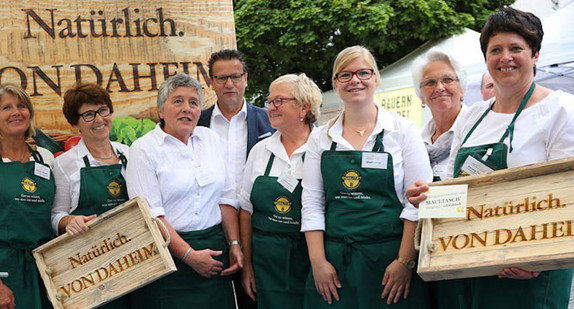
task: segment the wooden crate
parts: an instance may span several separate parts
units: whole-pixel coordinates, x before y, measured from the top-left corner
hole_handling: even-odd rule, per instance
[[[119,206],[104,213],[88,223],[89,229],[86,233],[75,237],[65,234],[37,248],[32,252],[54,308],[92,308],[113,300],[176,270],[175,265],[158,228],[145,199],[137,197]]]
[[[427,281],[496,275],[505,267],[513,266],[532,271],[572,268],[574,264],[574,187],[574,158],[559,160],[498,171],[485,175],[477,175],[438,182],[431,185],[468,184],[467,213],[466,218],[448,219],[426,219],[422,220],[421,243],[418,268],[419,275]]]

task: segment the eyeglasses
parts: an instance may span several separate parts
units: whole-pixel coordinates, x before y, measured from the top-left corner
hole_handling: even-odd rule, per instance
[[[454,82],[460,80],[455,76],[450,76],[446,75],[448,76],[444,76],[439,79],[438,80],[433,78],[425,80],[426,81],[421,82],[420,87],[421,88],[435,88],[439,81],[444,85],[446,86],[450,85]]]
[[[296,98],[277,98],[272,100],[268,99],[264,102],[266,108],[269,108],[270,104],[273,104],[275,108],[279,108],[284,102],[285,101],[292,100],[296,100]]]
[[[353,72],[351,71],[343,71],[336,74],[335,77],[339,82],[347,82],[351,80],[354,74],[355,75],[356,75],[359,80],[366,80],[370,79],[373,75],[375,70],[371,69],[362,69]]]
[[[105,106],[100,108],[96,111],[91,110],[77,115],[81,116],[85,122],[89,122],[93,121],[96,117],[96,113],[100,115],[103,118],[108,117],[111,113],[111,111],[109,107]]]
[[[214,80],[219,84],[225,84],[227,81],[229,77],[233,83],[236,84],[242,81],[242,77],[246,74],[244,73],[234,73],[236,74],[226,75],[221,75],[213,76]]]

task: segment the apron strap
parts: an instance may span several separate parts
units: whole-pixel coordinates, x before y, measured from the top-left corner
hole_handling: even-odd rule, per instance
[[[514,127],[514,124],[516,120],[521,113],[532,94],[535,88],[535,83],[533,82],[528,91],[523,98],[511,122],[507,128],[505,132],[499,141],[499,143],[502,143],[506,137],[510,135],[509,148],[509,152],[512,152],[512,143]],[[493,107],[496,102],[495,100],[494,103],[490,105],[474,125],[466,136],[461,144],[461,148],[476,128],[481,122],[488,113]]]
[[[89,162],[88,157],[86,154],[83,158],[83,159],[85,166],[89,168],[90,167],[91,167],[90,163]]]
[[[513,148],[512,147],[513,134],[515,121],[521,113],[531,96],[535,88],[535,84],[534,81],[528,91],[523,98],[513,118],[507,129],[499,142],[500,143],[502,143],[505,138],[509,135],[509,152],[512,152]]]
[[[26,145],[29,150],[31,154],[34,159],[34,161],[40,163],[44,163],[44,162],[43,158],[39,152],[33,149],[30,145],[26,143]],[[2,159],[1,153],[0,155],[0,164],[4,163]]]
[[[271,153],[264,175],[265,177],[269,176],[270,171],[272,167],[275,155],[272,153]]]
[[[384,134],[384,130],[383,130],[376,136],[376,140],[374,145],[372,149],[372,152],[384,152],[383,138]]]
[[[123,153],[123,151],[122,153],[119,149],[117,150],[116,151],[116,152],[124,168],[127,168],[127,159]]]

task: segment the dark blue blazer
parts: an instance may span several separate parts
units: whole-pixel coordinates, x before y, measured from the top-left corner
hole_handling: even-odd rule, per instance
[[[252,147],[259,141],[271,136],[276,130],[271,127],[266,110],[262,108],[247,103],[247,126],[248,130],[247,147],[247,155],[248,155]],[[210,127],[211,117],[214,109],[214,105],[209,108],[202,111],[198,124],[199,126]]]

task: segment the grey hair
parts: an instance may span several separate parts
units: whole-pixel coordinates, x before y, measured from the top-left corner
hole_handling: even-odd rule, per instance
[[[458,61],[455,60],[453,56],[448,53],[437,47],[433,47],[428,51],[424,54],[418,57],[413,62],[411,66],[411,72],[415,90],[420,99],[422,97],[421,86],[423,71],[426,66],[435,61],[447,61],[453,68],[459,80],[459,83],[463,92],[466,92],[467,80],[466,72],[463,68]]]
[[[158,91],[157,100],[157,106],[160,111],[163,111],[163,107],[165,102],[169,96],[176,88],[181,87],[191,87],[195,88],[198,94],[199,98],[199,105],[201,109],[202,97],[202,87],[199,81],[195,80],[187,74],[183,73],[178,74],[170,77],[163,82],[160,87]]]
[[[291,93],[296,100],[297,107],[305,104],[309,104],[309,110],[305,118],[305,123],[310,126],[317,121],[320,113],[320,105],[322,101],[322,96],[320,88],[310,79],[303,73],[298,75],[294,74],[289,74],[281,76],[272,82],[269,87],[271,90],[271,88],[280,84],[287,83],[292,84],[292,88]]]

